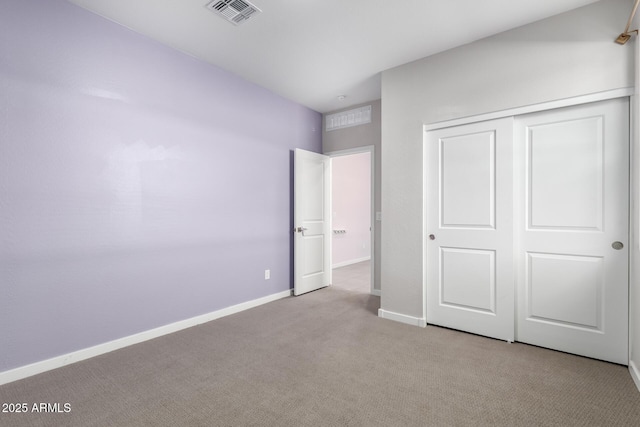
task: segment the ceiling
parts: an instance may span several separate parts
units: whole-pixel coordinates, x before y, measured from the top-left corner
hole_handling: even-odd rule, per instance
[[[237,27],[205,8],[211,0],[68,0],[78,5],[170,46],[234,73],[275,93],[320,112],[328,112],[380,98],[380,73],[385,70],[513,28],[592,3],[598,0],[398,0],[248,0],[263,11]],[[347,98],[338,100],[339,94]]]

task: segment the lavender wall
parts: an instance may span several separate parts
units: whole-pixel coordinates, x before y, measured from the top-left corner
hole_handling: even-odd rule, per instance
[[[334,267],[344,266],[371,257],[371,152],[332,157],[332,217],[333,229],[345,230],[346,233],[332,234],[332,262]]]
[[[290,150],[297,147],[320,152],[320,114],[282,98],[226,72],[161,45],[61,0],[3,0],[0,4],[0,356],[0,372],[289,289],[290,281],[291,171]],[[264,269],[271,269],[271,280],[264,281]]]

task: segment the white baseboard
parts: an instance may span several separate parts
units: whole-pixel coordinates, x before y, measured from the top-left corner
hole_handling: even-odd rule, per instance
[[[381,309],[378,309],[378,316],[382,318],[391,320],[411,325],[413,326],[426,327],[426,319],[422,318],[415,317],[402,314],[396,313]]]
[[[53,358],[5,371],[0,373],[0,385],[6,384],[15,381],[77,362],[122,348],[175,332],[233,314],[293,295],[292,291],[288,290],[228,307],[209,313],[173,323],[146,331],[87,348]]]
[[[381,290],[375,289],[374,288],[371,292],[371,294],[377,296],[381,296]]]
[[[630,361],[629,366],[629,370],[632,378],[635,384],[639,391],[640,391],[640,371],[633,361]]]
[[[332,269],[346,266],[370,260],[372,258],[369,256],[361,258],[340,262],[332,265]]]

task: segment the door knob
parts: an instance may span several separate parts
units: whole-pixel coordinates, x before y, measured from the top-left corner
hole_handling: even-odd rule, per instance
[[[624,246],[622,242],[618,241],[616,241],[611,244],[612,248],[616,250],[620,250],[623,249]]]
[[[431,234],[428,236],[430,240],[435,240],[435,235],[433,234]]]

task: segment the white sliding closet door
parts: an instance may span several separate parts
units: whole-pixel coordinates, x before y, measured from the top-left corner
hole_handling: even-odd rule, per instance
[[[514,288],[513,253],[512,118],[436,130],[427,133],[427,229],[427,306],[427,322],[509,341],[514,339]]]
[[[523,342],[623,364],[628,364],[628,248],[629,118],[628,102],[626,98],[522,116],[514,121],[520,172],[518,190],[519,217],[518,318],[516,339]]]
[[[427,322],[509,341],[514,340],[622,364],[628,364],[629,121],[629,102],[624,98],[429,131],[426,135],[426,268]]]

